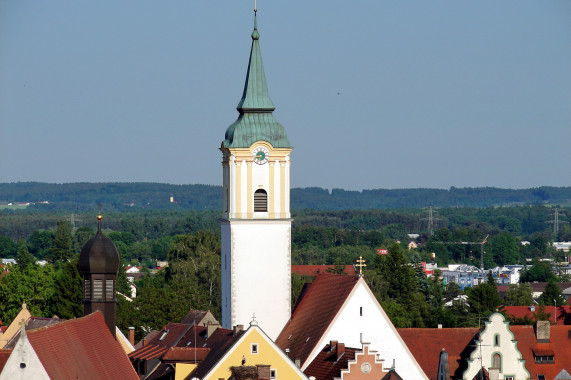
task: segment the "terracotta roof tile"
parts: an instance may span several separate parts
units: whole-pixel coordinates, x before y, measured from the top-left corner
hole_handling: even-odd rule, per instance
[[[525,365],[531,376],[530,379],[537,379],[537,375],[542,374],[547,379],[553,379],[564,369],[571,372],[571,326],[550,325],[550,342],[538,344],[536,339],[534,326],[526,325],[511,325],[510,328],[518,342],[517,346],[525,360]],[[554,360],[554,364],[536,364],[534,357],[534,349],[538,350],[538,352],[547,353],[553,352]]]
[[[505,306],[504,309],[506,316],[515,318],[519,319],[528,318],[532,321],[536,321],[534,313],[539,312],[541,306]],[[544,306],[544,312],[550,314],[550,319],[552,322],[556,316],[557,319],[557,324],[562,325],[571,323],[571,306]]]
[[[70,379],[74,378],[89,379],[138,379],[138,378],[124,351],[109,331],[100,312],[95,312],[85,317],[62,322],[57,324],[27,331],[28,339],[50,378],[55,379]]]
[[[204,318],[207,313],[206,311],[196,310],[192,310],[192,308],[182,320],[181,323],[186,324],[197,324]]]
[[[57,317],[51,318],[32,317],[27,320],[26,325],[26,331],[43,327],[59,323],[64,321],[66,321]],[[8,342],[4,348],[9,349],[13,349],[15,346],[20,336],[21,329]]]
[[[291,265],[291,272],[299,275],[316,276],[320,274],[331,274],[327,270],[332,270],[336,268],[336,265]],[[355,267],[352,265],[343,265],[345,274],[350,275],[355,275],[356,273]]]
[[[479,328],[444,328],[440,329],[430,328],[402,328],[397,330],[400,335],[419,364],[430,380],[437,379],[440,356],[440,352],[444,349],[447,351],[449,360],[449,369],[450,377],[455,379],[460,378],[464,369],[466,353],[473,350],[469,345],[479,331]]]
[[[0,373],[1,373],[6,363],[12,352],[12,349],[0,349]]]
[[[348,361],[354,360],[356,351],[361,351],[357,349],[345,347],[345,351],[338,361],[336,351],[331,349],[331,345],[327,344],[324,348],[313,360],[309,366],[305,369],[304,374],[309,377],[314,376],[316,380],[329,380],[335,378],[340,377],[341,371],[348,368]]]
[[[161,357],[167,352],[169,348],[165,346],[161,346],[153,344],[151,345],[145,346],[132,352],[128,355],[130,359],[137,360],[148,360]]]
[[[211,350],[211,348],[207,348],[181,347],[171,347],[162,358],[164,362],[200,362],[204,361]]]
[[[324,274],[318,276],[301,297],[298,301],[293,311],[292,316],[276,340],[276,344],[283,350],[290,348],[290,357],[301,360],[302,366],[305,361],[337,314],[358,280],[358,276]]]

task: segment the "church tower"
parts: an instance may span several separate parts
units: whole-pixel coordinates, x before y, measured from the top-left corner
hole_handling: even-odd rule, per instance
[[[83,304],[84,316],[99,310],[103,315],[105,322],[111,333],[115,338],[116,326],[116,278],[120,264],[119,254],[116,247],[110,239],[103,235],[101,228],[101,215],[98,216],[98,229],[97,234],[86,243],[82,249],[79,258],[78,268],[83,277]]]
[[[254,317],[270,338],[275,339],[291,315],[291,226],[290,203],[290,154],[292,147],[287,138],[285,130],[273,117],[274,104],[269,97],[259,44],[260,35],[257,29],[255,9],[254,26],[249,63],[242,97],[237,107],[239,114],[238,119],[226,129],[225,140],[221,143],[223,176],[223,218],[221,222],[222,321],[224,328],[231,328],[236,325],[247,325]]]

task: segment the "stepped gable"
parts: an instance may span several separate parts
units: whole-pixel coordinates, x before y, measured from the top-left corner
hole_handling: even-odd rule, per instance
[[[461,378],[463,372],[466,368],[466,359],[474,348],[469,346],[479,332],[479,328],[399,328],[397,331],[429,379],[437,380],[440,352],[444,349],[448,354],[450,378]]]
[[[345,347],[342,355],[338,359],[338,355],[335,349],[332,349],[331,344],[327,344],[324,348],[314,359],[304,372],[305,375],[315,377],[316,380],[321,380],[337,378],[340,376],[342,370],[346,370],[348,367],[348,362],[355,360],[356,353],[360,349]]]
[[[290,348],[290,358],[300,359],[303,364],[317,344],[355,286],[359,277],[355,276],[327,274],[323,274],[316,277],[313,283],[309,285],[301,297],[297,302],[290,319],[276,340],[276,344],[283,350]]]
[[[96,312],[87,316],[36,329],[26,331],[28,341],[29,341],[50,378],[55,379],[139,379],[120,345],[110,333],[100,312]]]

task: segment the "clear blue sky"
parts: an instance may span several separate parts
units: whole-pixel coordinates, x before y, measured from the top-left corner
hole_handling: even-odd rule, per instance
[[[261,47],[270,94],[276,106],[275,118],[284,125],[295,148],[292,154],[292,186],[355,189],[429,187],[435,188],[492,186],[510,188],[571,185],[571,1],[338,1],[258,1],[258,23]],[[117,1],[1,0],[0,11],[0,181],[93,182],[149,181],[182,184],[221,184],[221,154],[218,150],[226,129],[239,115],[235,109],[242,95],[253,26],[253,1],[239,0],[200,1]]]

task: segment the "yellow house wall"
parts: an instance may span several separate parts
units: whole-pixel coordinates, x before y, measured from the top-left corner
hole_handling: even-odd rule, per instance
[[[227,379],[231,376],[230,367],[235,366],[240,366],[242,362],[242,357],[246,358],[246,366],[254,366],[258,364],[270,365],[271,368],[276,370],[277,379],[287,380],[294,379],[304,379],[295,368],[293,363],[291,363],[289,359],[285,358],[278,352],[278,348],[268,342],[267,338],[263,336],[259,331],[254,330],[238,342],[238,346],[233,348],[229,355],[225,357],[216,370],[209,375],[205,380],[217,380],[222,378]],[[251,354],[251,345],[254,343],[258,344],[258,354]]]
[[[176,363],[175,372],[175,380],[182,380],[186,379],[191,372],[195,369],[197,365],[196,364],[180,363]]]

